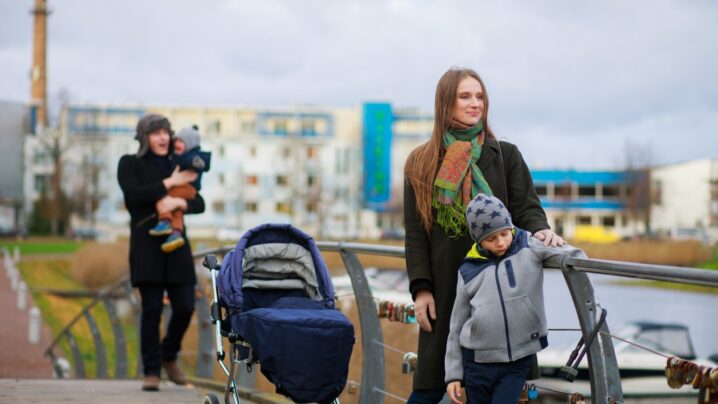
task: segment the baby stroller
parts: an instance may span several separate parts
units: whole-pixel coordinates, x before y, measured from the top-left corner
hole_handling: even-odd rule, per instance
[[[228,252],[220,267],[214,255],[205,256],[203,264],[211,271],[214,296],[211,313],[216,332],[217,361],[228,377],[224,403],[229,403],[231,393],[235,403],[239,402],[235,374],[236,365],[245,364],[250,372],[254,363],[259,363],[261,372],[274,384],[277,392],[297,402],[338,403],[338,397],[346,384],[350,357],[355,339],[353,325],[335,306],[334,291],[329,272],[312,237],[288,224],[262,224],[246,232],[233,251]],[[230,343],[230,367],[225,366],[222,337],[226,337]],[[204,403],[219,403],[218,397],[211,393],[204,397]]]

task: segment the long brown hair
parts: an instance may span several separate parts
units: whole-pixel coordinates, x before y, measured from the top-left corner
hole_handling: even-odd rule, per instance
[[[459,68],[453,67],[443,74],[437,85],[435,95],[435,103],[434,124],[431,137],[428,141],[414,149],[407,159],[404,169],[405,179],[409,181],[416,195],[416,204],[423,228],[430,234],[433,221],[432,208],[432,202],[433,184],[439,167],[439,163],[445,152],[442,140],[443,136],[450,127],[452,122],[454,105],[456,101],[458,84],[466,77],[473,77],[479,82],[484,93],[484,108],[482,116],[484,121],[484,129],[486,136],[495,139],[494,135],[488,123],[488,112],[489,102],[485,86],[479,75],[473,70],[465,68]]]

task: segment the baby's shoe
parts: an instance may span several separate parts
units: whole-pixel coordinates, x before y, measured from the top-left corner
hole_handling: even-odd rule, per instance
[[[162,252],[169,253],[181,247],[186,243],[180,231],[174,230],[167,239],[161,246]]]
[[[160,220],[155,227],[149,230],[149,234],[153,236],[159,236],[170,235],[173,230],[171,224],[169,220]]]

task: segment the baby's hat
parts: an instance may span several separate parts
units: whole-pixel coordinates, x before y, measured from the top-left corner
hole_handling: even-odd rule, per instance
[[[466,216],[469,232],[473,240],[479,243],[490,234],[500,230],[513,227],[510,214],[502,202],[496,197],[479,193],[468,205],[466,211]]]
[[[191,127],[183,128],[175,135],[175,138],[180,139],[184,142],[187,151],[194,149],[200,145],[200,136],[196,126]]]

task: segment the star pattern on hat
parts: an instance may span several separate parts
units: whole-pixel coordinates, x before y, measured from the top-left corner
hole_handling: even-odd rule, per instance
[[[484,214],[486,210],[479,208],[478,207],[475,213],[475,217],[477,217],[481,214]]]
[[[490,216],[492,219],[497,217],[501,216],[501,215],[499,211],[493,211],[490,215]]]
[[[478,227],[476,222],[472,222],[471,224],[471,228],[472,230],[476,230],[477,226]]]
[[[485,207],[486,206],[493,204],[493,201],[492,200],[487,198],[487,199],[484,200]]]
[[[508,217],[505,217],[504,220],[505,225],[509,226],[511,225],[510,221]]]
[[[483,223],[481,230],[483,232],[490,229],[491,227],[490,223],[486,222],[487,223]]]

